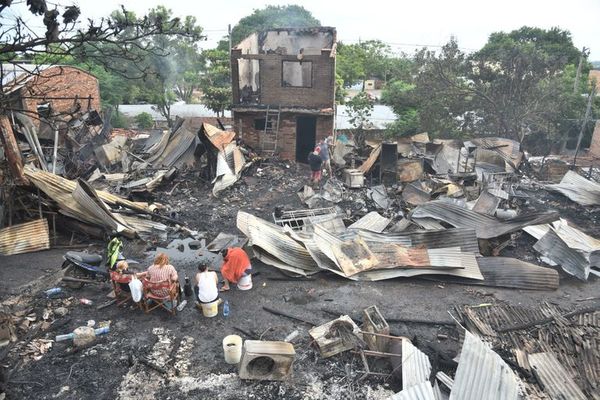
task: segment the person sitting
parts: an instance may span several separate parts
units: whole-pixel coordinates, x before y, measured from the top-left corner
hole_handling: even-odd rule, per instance
[[[221,274],[224,279],[224,284],[220,290],[221,291],[226,291],[230,290],[230,283],[236,283],[239,290],[248,290],[252,288],[252,281],[251,277],[252,269],[249,257],[243,249],[238,247],[225,248],[221,253],[224,262],[221,268]]]
[[[126,261],[120,261],[116,263],[114,269],[115,277],[118,282],[119,287],[126,292],[130,292],[129,282],[130,282],[133,275],[128,269],[130,267]]]
[[[216,272],[208,270],[208,264],[202,261],[198,266],[198,272],[195,276],[194,281],[194,290],[198,302],[204,304],[212,303],[218,300],[218,277]]]
[[[178,282],[178,275],[176,270],[173,265],[169,264],[168,256],[164,253],[159,253],[155,258],[153,264],[144,272],[137,274],[138,277],[144,277],[149,281],[155,283],[166,281],[174,282]],[[164,297],[170,296],[168,289],[161,289],[151,293],[157,296]]]

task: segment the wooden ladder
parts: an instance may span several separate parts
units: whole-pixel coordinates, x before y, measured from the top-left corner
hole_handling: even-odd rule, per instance
[[[279,105],[273,109],[268,104],[266,111],[264,128],[262,138],[262,151],[267,155],[271,155],[275,154],[277,150],[277,146],[278,134],[280,122],[280,117],[281,113]],[[276,116],[275,126],[270,122],[270,118]]]

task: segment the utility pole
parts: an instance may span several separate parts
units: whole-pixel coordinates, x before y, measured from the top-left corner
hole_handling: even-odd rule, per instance
[[[576,74],[574,85],[574,94],[578,93],[579,84],[581,76],[581,72],[584,59],[588,57],[589,52],[589,48],[583,47],[581,52],[580,54],[579,61],[577,69]]]
[[[588,99],[586,110],[584,118],[579,134],[574,158],[573,163],[573,168],[576,164],[576,161],[582,139],[584,132],[586,126],[590,116],[593,100],[595,96],[595,92],[596,88],[593,84]]]

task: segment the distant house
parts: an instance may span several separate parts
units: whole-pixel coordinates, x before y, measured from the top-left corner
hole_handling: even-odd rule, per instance
[[[233,104],[232,108],[235,130],[244,141],[266,153],[278,153],[281,157],[304,162],[318,140],[331,134],[334,127],[336,29],[329,27],[308,28],[279,28],[252,34],[231,50]]]
[[[1,64],[0,75],[2,79],[3,108],[21,112],[30,118],[39,127],[41,123],[39,119],[48,118],[67,122],[74,116],[92,110],[100,110],[100,97],[98,79],[90,73],[76,67],[60,65]]]
[[[393,122],[398,118],[390,107],[383,105],[375,105],[366,123],[362,128],[372,134],[382,133],[386,129],[387,125]],[[335,129],[339,133],[351,133],[356,129],[350,121],[351,119],[351,115],[347,106],[343,105],[339,105],[336,109]]]
[[[208,123],[214,126],[219,126],[217,119],[226,127],[230,127],[231,123],[231,114],[228,110],[224,112],[225,117],[217,118],[217,114],[202,104],[181,104],[177,103],[172,105],[170,110],[171,116],[174,119],[178,117],[190,120],[192,129],[199,129],[202,123]],[[156,126],[167,126],[166,118],[157,110],[156,106],[149,104],[136,104],[132,105],[118,105],[118,111],[128,118],[133,120],[138,114],[147,113],[151,115],[154,121]]]

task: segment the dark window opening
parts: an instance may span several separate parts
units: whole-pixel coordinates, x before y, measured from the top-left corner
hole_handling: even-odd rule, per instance
[[[41,103],[37,105],[37,111],[38,115],[42,118],[50,118],[52,111],[51,104],[47,102],[43,103]]]
[[[258,119],[254,119],[254,129],[257,130],[265,130],[265,123],[266,119],[264,118],[256,118]],[[272,129],[273,125],[273,121],[270,117],[267,123],[267,129]]]
[[[312,87],[312,62],[308,61],[282,61],[282,86],[287,87]]]

